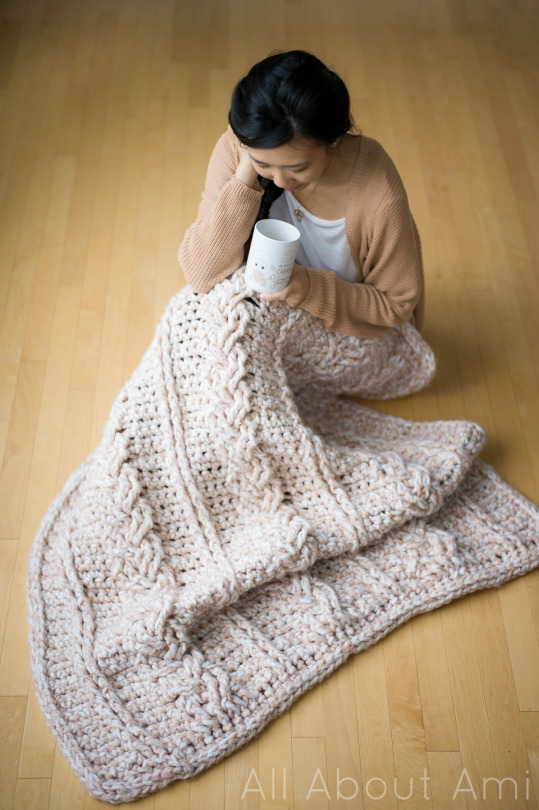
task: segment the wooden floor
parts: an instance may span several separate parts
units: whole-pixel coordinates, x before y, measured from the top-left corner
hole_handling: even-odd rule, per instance
[[[530,499],[539,504],[539,7],[533,0],[73,0],[4,0],[0,47],[0,555],[0,808],[88,810],[102,804],[86,795],[57,748],[37,705],[30,677],[25,596],[27,557],[42,515],[70,473],[98,443],[113,399],[143,354],[168,299],[185,283],[176,258],[177,247],[197,211],[209,153],[225,125],[231,88],[250,65],[276,48],[309,48],[340,71],[351,91],[357,126],[383,144],[401,172],[423,240],[427,286],[426,337],[438,355],[438,376],[427,392],[379,407],[412,419],[464,418],[480,422],[489,434],[483,457]],[[180,783],[137,803],[142,809],[392,808],[538,808],[539,793],[539,575],[537,571],[495,590],[484,591],[409,622],[370,650],[355,657],[270,725],[256,740],[193,781]],[[501,802],[495,780],[503,780]]]

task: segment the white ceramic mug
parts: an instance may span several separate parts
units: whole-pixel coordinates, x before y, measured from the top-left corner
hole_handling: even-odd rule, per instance
[[[260,293],[273,293],[278,292],[285,288],[289,283],[300,238],[300,232],[296,227],[286,222],[275,219],[265,219],[256,223],[253,234],[245,271],[246,282],[250,288]]]

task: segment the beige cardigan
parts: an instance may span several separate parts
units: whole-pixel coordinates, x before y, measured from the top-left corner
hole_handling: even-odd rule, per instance
[[[420,330],[423,322],[424,288],[421,248],[418,232],[409,208],[407,196],[397,169],[380,144],[372,138],[357,136],[359,148],[349,182],[345,222],[347,236],[356,266],[357,282],[344,281],[331,272],[318,268],[306,268],[310,284],[307,294],[300,300],[285,299],[290,306],[298,306],[323,320],[328,330],[359,337],[370,337],[413,319]],[[196,221],[187,230],[179,250],[179,260],[187,281],[196,292],[205,293],[240,267],[246,256],[246,246],[259,210],[263,192],[260,187],[250,188],[235,177],[238,160],[233,133],[230,128],[218,139],[209,163],[205,186]]]

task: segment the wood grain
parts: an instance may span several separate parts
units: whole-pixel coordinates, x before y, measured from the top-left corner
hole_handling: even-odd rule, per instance
[[[422,238],[427,288],[425,335],[437,354],[438,374],[429,389],[405,400],[372,405],[410,419],[470,419],[485,426],[489,438],[482,456],[533,502],[539,503],[539,90],[538,7],[535,0],[339,0],[228,0],[6,0],[0,13],[0,357],[0,712],[2,721],[0,808],[92,810],[106,806],[86,795],[58,749],[40,711],[31,685],[27,637],[25,579],[29,551],[43,513],[70,473],[99,442],[113,399],[140,359],[169,298],[185,283],[176,255],[183,234],[196,215],[210,151],[225,127],[231,89],[251,65],[275,49],[303,48],[314,52],[340,72],[350,88],[357,127],[383,144],[402,175]],[[539,781],[539,575],[537,571],[501,588],[476,594],[414,620],[354,658],[269,725],[260,736],[209,771],[136,803],[155,810],[294,808],[538,808]]]

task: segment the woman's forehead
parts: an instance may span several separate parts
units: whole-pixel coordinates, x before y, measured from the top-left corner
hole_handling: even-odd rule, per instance
[[[257,149],[252,147],[248,147],[248,151],[251,157],[256,161],[277,166],[281,168],[293,168],[304,164],[309,160],[326,151],[324,147],[306,139],[302,138],[295,138],[286,144],[270,149]]]

